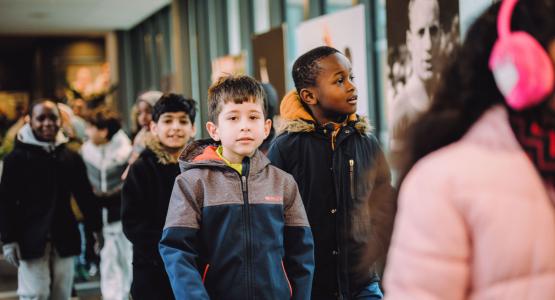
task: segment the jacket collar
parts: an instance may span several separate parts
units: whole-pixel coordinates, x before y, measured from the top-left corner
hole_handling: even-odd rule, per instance
[[[215,152],[219,144],[219,143],[211,139],[204,139],[195,141],[189,144],[182,153],[179,159],[180,168],[182,172],[189,169],[203,167],[217,167],[232,170]],[[271,163],[258,149],[251,158],[250,165],[250,174],[255,174],[261,171]]]
[[[112,138],[108,143],[100,145],[93,144],[90,140],[84,143],[80,150],[85,161],[100,169],[104,169],[108,166],[113,167],[111,166],[126,164],[132,151],[131,143],[124,131],[120,129]]]
[[[54,142],[47,142],[39,141],[35,136],[29,123],[27,123],[20,129],[17,135],[17,140],[24,144],[36,146],[40,147],[49,153],[53,152],[57,147],[68,142],[68,138],[64,136],[60,129],[57,134]]]
[[[302,104],[302,103],[297,92],[294,90],[285,95],[280,105],[280,109],[281,117],[283,120],[282,124],[278,130],[280,132],[290,132],[294,133],[299,132],[315,132],[317,127],[319,126],[313,117]],[[347,124],[354,127],[360,134],[369,134],[373,129],[366,117],[355,115],[357,114],[353,114],[348,117]]]
[[[170,153],[168,153],[160,142],[158,138],[151,133],[146,133],[144,137],[145,147],[154,153],[157,158],[158,162],[163,165],[175,164],[178,163],[178,158],[173,157]]]

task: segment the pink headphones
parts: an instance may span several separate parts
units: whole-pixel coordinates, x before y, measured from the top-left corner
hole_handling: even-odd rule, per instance
[[[516,110],[520,110],[537,105],[543,100],[552,92],[554,84],[554,76],[553,63],[547,53],[536,39],[524,31],[510,32],[510,26],[511,16],[518,0],[503,0],[498,17],[498,39],[495,44],[489,60],[489,67],[493,72],[497,86],[505,98],[509,106]]]

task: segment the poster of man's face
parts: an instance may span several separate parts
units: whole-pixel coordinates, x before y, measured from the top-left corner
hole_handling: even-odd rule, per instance
[[[387,0],[387,33],[388,47],[387,70],[386,107],[390,139],[390,147],[394,150],[400,142],[399,140],[406,129],[417,116],[428,108],[439,78],[439,73],[447,58],[459,40],[459,32],[458,1],[448,0]]]

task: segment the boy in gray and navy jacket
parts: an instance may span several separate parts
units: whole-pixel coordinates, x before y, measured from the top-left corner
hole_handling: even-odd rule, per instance
[[[209,121],[206,128],[213,140],[198,141],[188,146],[180,157],[181,174],[177,177],[172,194],[165,226],[160,244],[160,250],[176,299],[310,299],[314,265],[313,238],[296,184],[292,176],[270,165],[269,160],[257,149],[270,131],[271,121],[267,119],[262,86],[255,80],[246,76],[230,76],[222,78],[209,89]]]

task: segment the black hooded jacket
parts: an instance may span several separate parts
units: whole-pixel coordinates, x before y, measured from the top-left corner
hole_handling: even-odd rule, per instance
[[[85,225],[92,231],[99,231],[102,225],[101,220],[100,208],[88,180],[85,165],[80,155],[68,149],[65,143],[59,144],[49,151],[39,145],[35,145],[18,139],[12,152],[5,157],[2,178],[0,185],[0,234],[2,242],[6,244],[15,242],[19,244],[22,259],[27,260],[43,257],[47,241],[51,243],[61,257],[75,256],[81,253],[80,235],[77,221],[70,204],[70,196],[74,196],[80,209],[84,216]]]
[[[332,149],[332,133],[334,129],[332,125],[319,126],[299,104],[297,109],[282,110],[285,131],[274,140],[268,154],[272,164],[292,174],[297,182],[314,236],[316,265],[311,299],[350,299],[371,283],[377,280],[375,265],[378,260],[385,257],[392,230],[395,211],[395,194],[390,182],[390,171],[382,151],[375,137],[369,134],[370,126],[366,120],[356,115],[350,116],[348,121],[341,127],[335,137],[334,149]]]
[[[159,142],[151,137],[146,143],[146,147],[137,160],[132,164],[122,189],[122,223],[124,233],[133,245],[133,264],[163,266],[163,262],[158,251],[158,243],[161,238],[171,194],[175,179],[180,173],[178,160],[163,150]]]

